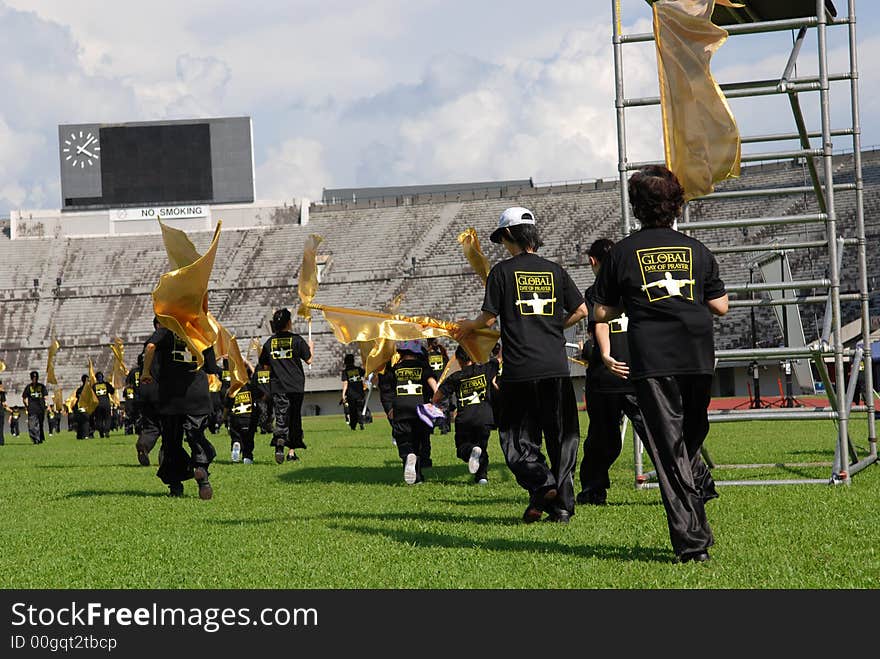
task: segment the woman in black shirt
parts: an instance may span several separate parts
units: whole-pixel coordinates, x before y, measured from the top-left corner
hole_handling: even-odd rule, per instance
[[[704,502],[717,496],[712,478],[699,452],[709,429],[707,411],[714,368],[713,315],[725,315],[729,302],[714,256],[702,243],[671,228],[684,203],[684,191],[673,173],[663,166],[651,166],[633,174],[629,181],[629,195],[634,215],[643,224],[640,230],[616,243],[603,262],[595,288],[595,321],[608,322],[625,312],[628,319],[629,365],[602,355],[611,372],[631,378],[647,429],[645,444],[656,469],[674,552],[681,562],[709,560],[708,548],[715,542],[705,514]]]

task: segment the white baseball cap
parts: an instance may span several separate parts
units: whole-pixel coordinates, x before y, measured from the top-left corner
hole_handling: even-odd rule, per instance
[[[504,229],[516,225],[527,224],[536,225],[535,215],[531,210],[521,207],[512,207],[503,211],[499,219],[497,227],[490,236],[491,243],[502,243],[501,234]]]

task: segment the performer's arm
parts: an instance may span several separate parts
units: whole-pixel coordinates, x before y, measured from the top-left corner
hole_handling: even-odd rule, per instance
[[[586,304],[582,303],[564,320],[564,328],[567,329],[578,323],[588,315]]]
[[[143,383],[151,383],[153,380],[151,372],[151,368],[155,353],[156,345],[152,343],[148,343],[144,351],[144,356],[143,367],[140,380]]]
[[[611,307],[597,303],[594,308],[594,316],[597,323],[605,323],[618,317],[623,313],[623,309],[620,307]]]
[[[729,299],[727,293],[722,296],[708,301],[706,303],[711,313],[718,316],[723,316],[728,312],[729,306]]]
[[[483,329],[492,326],[496,320],[496,316],[483,310],[478,316],[472,319],[466,319],[457,321],[458,329],[452,332],[453,337],[458,340],[467,336],[476,330]]]
[[[597,322],[594,329],[596,340],[599,347],[601,356],[607,368],[616,376],[626,379],[629,374],[629,368],[626,363],[615,360],[610,353],[610,326],[606,323]]]

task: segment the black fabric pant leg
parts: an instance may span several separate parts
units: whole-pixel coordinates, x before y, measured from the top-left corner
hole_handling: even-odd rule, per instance
[[[20,436],[19,422],[17,419],[10,419],[10,434],[13,436]]]
[[[4,434],[5,428],[5,410],[0,407],[0,445],[5,444],[5,438]]]
[[[162,415],[161,420],[161,433],[162,441],[160,451],[163,457],[157,471],[157,475],[163,483],[169,485],[182,482],[193,477],[193,468],[190,462],[190,457],[183,447],[185,415]]]
[[[95,428],[98,432],[100,437],[104,437],[105,435],[109,435],[110,416],[110,412],[109,408],[103,408],[100,406],[94,410],[93,416]]]
[[[286,392],[273,394],[273,405],[275,413],[275,430],[273,434],[274,445],[277,447],[304,448],[301,411],[302,402],[304,397],[303,393]]]
[[[216,450],[205,434],[209,418],[209,413],[197,415],[188,414],[183,417],[183,427],[185,438],[190,448],[190,458],[192,466],[200,466],[207,469],[216,456]]]
[[[576,401],[570,377],[523,382],[502,382],[497,422],[501,447],[507,464],[520,486],[529,491],[531,503],[540,507],[543,493],[551,487],[557,490],[557,506],[574,512],[574,490],[572,477],[577,458],[580,437]],[[546,438],[550,467],[541,451],[542,435]]]
[[[140,424],[140,430],[136,445],[137,450],[147,453],[151,451],[156,444],[159,437],[162,433],[162,421],[160,416],[152,403],[142,403],[139,420]]]
[[[475,446],[479,446],[482,451],[478,470],[474,476],[475,480],[487,477],[489,461],[488,454],[488,442],[491,430],[487,427],[462,427],[456,423],[454,440],[456,447],[456,456],[464,462],[468,462],[472,451]]]
[[[620,426],[623,415],[624,394],[588,391],[586,397],[586,407],[589,419],[587,434],[584,443],[584,450],[579,472],[581,487],[583,491],[604,491],[610,487],[609,469],[620,454],[622,448]]]
[[[704,502],[718,497],[713,476],[702,457],[701,450],[710,428],[707,411],[711,398],[711,387],[712,377],[708,375],[700,376],[678,376],[679,385],[682,395],[684,414],[683,436],[691,463],[691,467],[694,483],[697,487]]]
[[[665,376],[634,381],[646,428],[644,440],[657,474],[668,525],[673,551],[679,556],[708,549],[713,543],[713,536],[705,514],[704,502],[700,488],[695,483],[692,468],[692,460],[685,442],[684,432],[686,412],[680,382],[694,376]],[[699,446],[694,446],[695,451],[699,454]]]
[[[392,434],[397,444],[398,454],[405,466],[407,456],[411,453],[416,455],[416,482],[423,481],[422,470],[422,459],[425,444],[429,444],[431,430],[419,419],[412,420],[391,420]]]
[[[557,496],[552,507],[564,509],[573,515],[575,507],[574,476],[580,440],[580,433],[577,403],[572,382],[570,377],[541,380],[537,382],[541,404],[542,420],[541,425],[552,472],[556,480]]]
[[[231,416],[228,425],[231,442],[239,442],[241,449],[242,457],[253,460],[254,456],[253,454],[255,443],[254,438],[257,422],[253,417],[245,417],[241,419],[237,417]]]
[[[304,435],[302,425],[302,405],[304,397],[304,393],[300,392],[292,392],[287,394],[290,402],[289,417],[290,425],[289,446],[293,448],[306,448],[304,441]]]
[[[33,444],[38,444],[44,442],[44,415],[41,413],[30,413],[28,416],[28,430],[30,438]]]
[[[355,430],[358,424],[363,422],[361,413],[364,402],[364,398],[346,397],[349,414],[349,425],[352,430]]]

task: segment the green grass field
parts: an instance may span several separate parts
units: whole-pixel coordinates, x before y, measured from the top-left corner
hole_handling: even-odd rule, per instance
[[[137,466],[132,438],[116,432],[108,439],[75,440],[68,431],[34,447],[24,433],[0,448],[0,585],[4,588],[314,588],[318,589],[477,588],[876,588],[880,583],[880,469],[875,465],[856,475],[850,487],[806,485],[722,487],[720,498],[707,505],[716,540],[710,564],[674,564],[658,489],[634,490],[630,440],[614,469],[607,507],[580,507],[569,526],[546,523],[523,525],[519,518],[528,500],[503,463],[495,434],[490,441],[490,485],[474,486],[465,464],[455,459],[452,435],[433,435],[434,466],[423,485],[406,487],[386,420],[379,418],[364,431],[350,432],[340,416],[305,418],[306,444],[300,462],[275,465],[266,435],[257,436],[256,465],[230,464],[227,434],[211,436],[219,455],[212,469],[215,499],[201,502],[190,480],[183,499],[169,499],[153,468]],[[714,425],[707,446],[716,462],[830,462],[835,433],[832,422],[751,423]],[[752,477],[828,477],[829,467],[802,467],[750,472],[716,470],[716,479]],[[855,422],[851,433],[857,446],[866,447],[864,421]]]

